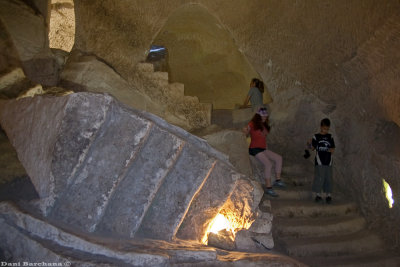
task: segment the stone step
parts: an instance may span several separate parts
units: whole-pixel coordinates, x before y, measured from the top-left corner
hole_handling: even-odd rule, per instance
[[[21,210],[13,204],[2,202],[0,206],[0,234],[2,242],[0,242],[0,250],[15,262],[25,262],[40,263],[43,267],[45,263],[55,263],[54,266],[93,266],[138,266],[207,266],[211,267],[242,266],[297,266],[301,267],[305,265],[289,257],[270,253],[254,253],[225,251],[202,245],[196,242],[177,240],[170,242],[146,239],[142,240],[131,240],[124,238],[113,239],[79,232],[75,233],[69,228],[58,228],[46,221],[41,216],[34,216],[28,212]]]
[[[154,72],[154,65],[151,63],[139,63],[136,65],[136,69],[141,72],[152,73]]]
[[[358,207],[355,203],[338,200],[333,200],[331,204],[324,204],[316,203],[311,200],[284,200],[274,199],[272,202],[272,211],[275,217],[290,217],[288,218],[297,217],[310,217],[314,218],[317,217],[338,216],[354,214],[358,211]]]
[[[311,191],[312,182],[313,177],[307,177],[303,175],[288,175],[283,172],[282,177],[282,178],[285,182],[287,184],[290,186],[297,187],[304,187]]]
[[[168,72],[149,71],[146,66],[141,63],[137,69],[139,74],[137,79],[142,80],[139,84],[148,84],[148,86],[139,85],[142,91],[150,98],[152,102],[157,103],[166,110],[156,113],[157,110],[151,111],[161,116],[171,123],[179,126],[190,131],[191,130],[202,128],[209,126],[211,122],[211,117],[212,107],[211,103],[200,103],[197,96],[188,96],[184,95],[184,84],[180,83],[170,83]],[[135,106],[141,107],[140,100]],[[144,71],[139,70],[144,67]]]
[[[190,230],[185,228],[186,235],[201,238],[209,223],[216,215],[228,197],[236,194],[233,190],[243,190],[234,184],[241,176],[228,161],[227,156],[215,150],[203,140],[192,135],[182,129],[169,124],[155,115],[130,109],[106,94],[77,93],[61,97],[40,96],[27,99],[5,101],[0,99],[0,120],[15,147],[22,163],[38,191],[40,198],[37,202],[44,215],[55,224],[60,223],[72,226],[86,233],[106,233],[110,236],[131,238],[136,237],[169,240],[174,238],[186,215],[190,215],[189,221],[196,217],[197,212],[205,216],[194,221],[203,222]],[[253,194],[262,194],[260,190],[249,186],[241,201],[252,204]],[[256,205],[249,208],[249,217],[253,216]],[[232,212],[240,211],[242,207],[230,206]],[[209,189],[209,194],[202,194],[204,185]],[[29,136],[23,129],[30,129]],[[204,195],[204,200],[195,197]],[[192,207],[195,202],[198,207]]]
[[[289,183],[288,184],[286,179],[282,178],[285,182],[287,185],[287,187],[283,189],[278,187],[274,189],[279,196],[279,199],[284,200],[282,199],[291,200],[311,200],[312,198],[312,193],[309,186],[294,186]]]
[[[199,102],[199,104],[206,113],[205,119],[206,119],[208,125],[211,125],[211,115],[213,106],[212,103],[209,103]]]
[[[184,96],[184,98],[187,102],[188,101],[196,103],[199,103],[199,100],[197,96]]]
[[[288,185],[293,187],[302,186],[308,187],[308,188],[311,192],[311,186],[313,177],[308,177],[303,174],[301,176],[300,174],[296,175],[288,173],[283,168],[282,173],[282,180]],[[249,156],[249,157],[253,172],[253,176],[255,180],[260,181],[260,183],[265,184],[264,171],[264,167],[261,162],[257,160],[254,156]],[[271,180],[274,181],[275,179],[274,173],[275,173],[274,169],[272,169],[272,175]]]
[[[314,176],[314,155],[313,155],[308,159],[307,160],[303,158],[304,151],[300,151],[299,155],[294,159],[285,159],[285,163],[282,167],[282,172],[285,176],[286,177],[295,178],[296,180],[305,181],[308,183],[312,183]]]
[[[285,249],[289,256],[305,257],[306,256],[320,257],[331,256],[350,255],[363,252],[371,251],[371,252],[382,249],[384,245],[380,237],[375,234],[371,233],[366,230],[362,230],[358,232],[346,235],[335,235],[319,237],[301,238],[284,238],[280,240],[285,244]]]
[[[134,155],[134,160],[130,164],[129,169],[124,177],[119,184],[115,191],[103,217],[96,231],[99,233],[105,232],[112,233],[127,237],[133,237],[142,222],[144,216],[157,192],[160,188],[165,178],[171,170],[176,167],[174,165],[181,152],[184,145],[184,141],[157,126],[153,126],[141,147],[139,152]]]
[[[298,258],[298,260],[306,264],[311,267],[318,267],[322,266],[331,267],[346,267],[344,266],[353,267],[396,267],[400,266],[400,256],[396,255],[389,251],[385,251],[384,250],[380,251],[363,253],[358,253],[354,255],[348,256],[321,257],[310,257]]]
[[[286,186],[285,188],[275,187],[274,186],[274,190],[278,193],[280,201],[281,200],[297,200],[314,201],[315,197],[316,196],[312,193],[312,189],[311,185],[300,185],[296,183],[294,183],[289,179],[286,176],[281,179],[285,182]],[[333,197],[335,201],[345,201],[346,199],[343,195],[339,193],[335,193],[332,197]],[[271,197],[268,195],[265,196],[269,198],[269,199],[276,200],[276,199]],[[324,198],[323,201],[325,201]]]
[[[148,209],[138,230],[135,235],[135,237],[157,239],[172,239],[175,235],[195,194],[202,187],[204,182],[214,167],[215,163],[215,159],[208,157],[207,154],[197,151],[195,147],[190,144],[185,144],[179,157],[174,167],[165,178],[157,193]]]
[[[68,263],[63,266],[69,266],[68,262],[77,264],[71,266],[81,266],[79,263],[86,263],[82,266],[90,266],[94,261],[105,266],[166,266],[168,261],[168,257],[155,252],[151,252],[140,249],[136,251],[122,251],[115,247],[109,246],[95,242],[88,236],[81,237],[56,227],[43,220],[39,217],[35,217],[28,213],[20,210],[14,205],[4,202],[0,204],[0,236],[2,236],[2,242],[0,242],[0,249],[9,253],[15,261],[21,259],[31,262],[49,262]],[[120,264],[114,265],[116,263]]]
[[[52,241],[47,239],[42,239],[31,235],[31,242],[37,243],[32,246],[39,246],[43,248],[43,255],[36,255],[37,259],[46,259],[46,262],[50,262],[47,257],[47,255],[56,255],[58,264],[63,264],[63,266],[75,266],[96,267],[129,266],[129,262],[125,261],[122,259],[114,258],[109,256],[101,255],[95,253],[91,253],[84,251],[65,246],[62,246]],[[158,265],[162,267],[162,264]]]
[[[71,176],[82,162],[81,155],[87,151],[94,139],[94,134],[102,124],[105,118],[104,112],[92,113],[93,108],[101,110],[109,103],[103,96],[89,106],[81,103],[79,96],[69,103],[68,97],[55,98],[51,97],[35,97],[1,102],[0,107],[0,118],[2,127],[6,131],[11,143],[18,153],[18,157],[31,179],[39,195],[44,201],[42,207],[45,211],[53,205],[54,198],[65,189]],[[25,133],[30,128],[28,137]],[[81,119],[76,121],[77,116]]]
[[[153,79],[158,80],[164,81],[168,82],[169,80],[169,76],[168,72],[154,72],[151,76]]]
[[[176,83],[170,83],[169,85],[169,89],[176,98],[185,96],[184,95],[184,84],[175,82]]]
[[[211,115],[211,123],[219,126],[223,128],[232,128],[232,110],[228,109],[213,109]],[[242,127],[244,126],[243,124]]]
[[[360,216],[356,215],[352,215],[348,216],[339,216],[324,218],[317,218],[313,219],[307,218],[294,218],[289,220],[285,218],[275,217],[274,222],[274,226],[277,236],[282,237],[318,237],[338,235],[349,234],[354,233],[360,231],[366,227],[366,222],[364,218]]]
[[[110,198],[123,178],[125,170],[138,151],[141,141],[146,137],[147,133],[151,126],[151,123],[131,114],[127,113],[124,109],[117,105],[111,105],[106,116],[106,120],[96,133],[92,133],[98,137],[96,137],[87,153],[78,156],[86,159],[82,162],[82,166],[64,190],[57,199],[49,217],[58,220],[80,227],[90,232],[94,231],[97,224],[104,214]],[[130,132],[135,134],[125,134]],[[82,203],[77,206],[76,203]]]
[[[217,162],[209,176],[200,190],[196,194],[178,231],[176,236],[182,239],[202,241],[206,233],[203,226],[208,224],[210,213],[215,217],[219,211],[219,207],[225,208],[231,211],[230,215],[238,218],[249,212],[252,208],[257,206],[262,195],[261,190],[259,192],[251,181],[236,173],[227,165],[221,162]],[[240,211],[225,206],[230,204],[235,203],[240,209]],[[211,200],[211,195],[218,195]]]

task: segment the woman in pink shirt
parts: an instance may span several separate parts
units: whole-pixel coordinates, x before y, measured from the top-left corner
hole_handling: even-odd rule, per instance
[[[278,195],[273,189],[271,183],[271,176],[272,164],[275,164],[276,179],[273,185],[280,187],[287,187],[282,180],[281,182],[282,157],[268,149],[267,146],[266,137],[270,130],[270,126],[268,123],[268,116],[267,109],[261,106],[248,124],[243,130],[246,135],[251,137],[251,142],[249,148],[249,154],[256,157],[264,166],[264,173],[266,189],[265,193],[274,197],[277,197]]]

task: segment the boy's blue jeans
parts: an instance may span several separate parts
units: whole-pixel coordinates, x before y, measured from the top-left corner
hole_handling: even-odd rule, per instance
[[[314,180],[312,186],[312,191],[316,193],[322,193],[320,192],[328,193],[332,193],[332,189],[333,185],[332,180],[332,166],[318,165],[315,166],[314,175]]]

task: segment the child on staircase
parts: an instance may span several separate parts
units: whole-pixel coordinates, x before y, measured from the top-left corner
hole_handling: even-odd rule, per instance
[[[256,78],[253,78],[250,83],[250,88],[242,106],[239,107],[242,108],[248,108],[249,106],[249,102],[251,103],[252,111],[255,112],[261,107],[264,107],[263,101],[264,87],[264,83],[260,80]]]
[[[335,145],[333,137],[329,134],[330,122],[329,118],[324,118],[326,119],[321,120],[320,127],[320,132],[314,135],[311,142],[311,146],[312,150],[316,150],[315,162],[314,179],[312,186],[312,191],[316,193],[315,202],[322,202],[321,192],[325,193],[326,198],[325,199],[327,204],[330,204],[332,200],[331,194],[332,192],[332,155],[335,150]]]
[[[271,174],[272,164],[275,163],[276,179],[273,186],[286,187],[285,183],[281,181],[282,157],[268,149],[267,148],[266,137],[270,130],[270,126],[268,123],[268,116],[267,109],[261,106],[248,124],[243,130],[247,138],[250,134],[251,140],[249,150],[249,154],[253,156],[258,160],[264,165],[264,174],[266,186],[267,188],[265,193],[276,198],[278,195],[273,189],[271,183]]]

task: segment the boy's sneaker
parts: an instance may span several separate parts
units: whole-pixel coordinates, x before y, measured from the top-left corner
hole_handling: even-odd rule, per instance
[[[315,202],[318,203],[322,202],[322,198],[320,196],[316,196],[315,198]]]
[[[272,188],[271,189],[267,189],[266,188],[265,193],[273,197],[278,197],[278,195]]]
[[[326,203],[329,204],[331,203],[332,199],[329,195],[327,198],[326,196]]]
[[[276,180],[273,184],[273,186],[277,187],[286,188],[286,184],[281,180]]]

